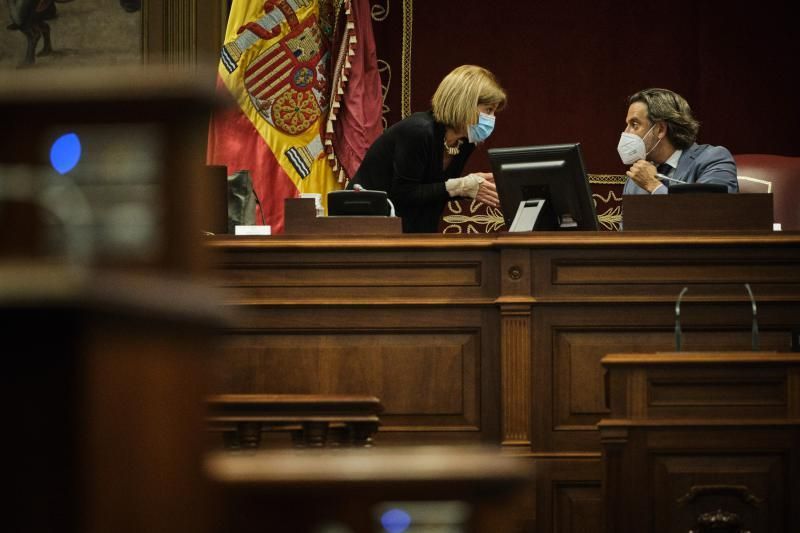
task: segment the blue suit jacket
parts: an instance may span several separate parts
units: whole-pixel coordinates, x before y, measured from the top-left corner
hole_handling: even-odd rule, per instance
[[[721,146],[701,145],[695,143],[690,147],[682,152],[677,168],[671,177],[686,183],[713,183],[726,185],[729,193],[738,192],[738,186],[736,164],[729,150]],[[628,179],[625,184],[623,194],[649,194],[646,190],[641,188],[632,180]],[[661,187],[654,192],[654,194],[664,194],[668,192],[667,188]]]

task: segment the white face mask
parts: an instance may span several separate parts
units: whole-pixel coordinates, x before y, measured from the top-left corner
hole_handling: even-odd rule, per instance
[[[618,152],[624,165],[630,165],[641,159],[645,159],[654,148],[659,144],[661,139],[648,151],[644,142],[644,138],[655,128],[655,123],[642,138],[635,134],[624,132],[621,135],[618,145]]]

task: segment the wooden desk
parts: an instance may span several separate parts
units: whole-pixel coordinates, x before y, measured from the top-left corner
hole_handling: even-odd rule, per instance
[[[681,311],[685,350],[749,349],[751,309],[743,283],[749,282],[757,298],[762,350],[787,350],[800,313],[800,233],[674,235],[639,232],[584,234],[548,233],[488,236],[447,236],[211,238],[207,244],[216,257],[216,281],[229,308],[238,313],[237,326],[226,331],[226,345],[217,367],[219,393],[368,394],[380,398],[384,406],[377,443],[500,443],[509,451],[530,457],[537,467],[537,522],[541,532],[574,530],[598,531],[601,506],[601,448],[596,424],[609,413],[601,358],[608,353],[672,351],[675,298],[684,286],[689,286]]]
[[[272,531],[284,533],[303,533],[332,530],[365,533],[403,530],[398,528],[382,528],[380,518],[387,512],[404,513],[412,518],[413,526],[407,531],[468,531],[478,533],[516,533],[524,530],[524,508],[532,487],[532,471],[517,458],[504,456],[496,450],[475,449],[460,447],[409,447],[376,449],[351,449],[325,453],[319,449],[296,452],[261,452],[251,455],[213,454],[207,458],[207,472],[222,499],[222,532],[249,533]]]
[[[223,321],[207,288],[172,278],[126,275],[28,263],[0,266],[0,330],[3,340],[4,368],[2,386],[5,414],[8,465],[3,474],[10,491],[4,521],[7,531],[47,532],[63,531],[135,533],[142,532],[208,531],[208,484],[202,473],[203,397],[210,357],[214,350],[213,334]]]
[[[205,261],[199,237],[211,201],[203,175],[209,112],[217,106],[213,77],[169,65],[140,67],[29,69],[0,77],[0,113],[6,126],[0,129],[0,195],[20,202],[11,213],[1,204],[0,247],[11,242],[13,249],[0,251],[0,353],[3,357],[2,383],[6,450],[4,529],[10,531],[150,532],[207,531],[209,522],[206,480],[202,476],[203,401],[208,358],[214,350],[213,337],[223,320],[210,290],[189,280],[204,272]],[[52,170],[45,155],[65,133],[75,142],[75,168]]]
[[[610,414],[599,425],[604,452],[606,531],[618,533],[723,532],[755,531],[763,533],[779,533],[800,530],[800,413],[800,353],[752,352],[622,354],[605,356],[602,361],[610,376]]]
[[[771,193],[755,194],[679,193],[659,195],[629,195],[624,198],[623,205],[624,213],[623,220],[625,231],[669,231],[680,232],[702,230],[719,230],[732,232],[749,231],[773,231],[773,199]]]

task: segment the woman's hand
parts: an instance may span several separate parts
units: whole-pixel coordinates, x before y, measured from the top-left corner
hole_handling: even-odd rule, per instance
[[[474,198],[493,207],[497,207],[499,203],[493,176],[491,173],[473,173],[463,177],[450,179],[445,182],[446,189],[451,197],[456,197],[460,196]]]
[[[499,207],[499,198],[496,189],[493,176],[491,173],[477,173],[485,179],[481,182],[475,199],[492,207]]]

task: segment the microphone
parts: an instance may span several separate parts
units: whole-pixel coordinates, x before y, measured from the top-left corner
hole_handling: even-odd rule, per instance
[[[744,284],[750,299],[752,312],[751,333],[751,343],[752,351],[758,351],[760,346],[759,339],[759,331],[757,319],[757,307],[754,296],[749,283]],[[681,352],[682,334],[680,319],[680,307],[683,295],[688,291],[688,287],[684,287],[677,298],[675,306],[675,352]]]
[[[687,291],[688,291],[688,287],[684,287],[680,293],[677,299],[675,306],[675,351],[680,353],[681,349],[681,337],[680,310],[680,306],[682,298]]]
[[[684,183],[686,182],[677,179],[671,178],[657,172],[656,177],[660,180],[666,180],[671,182],[680,183]]]
[[[255,198],[256,203],[261,216],[262,225],[266,226],[267,225],[265,221],[264,212],[264,211],[259,198],[254,188],[251,188],[252,192]]]
[[[759,351],[759,333],[757,319],[757,308],[753,293],[749,284],[750,283],[745,283],[744,285],[749,295],[751,303],[752,309],[752,324],[751,328],[752,332],[752,340],[751,342],[753,351]]]

